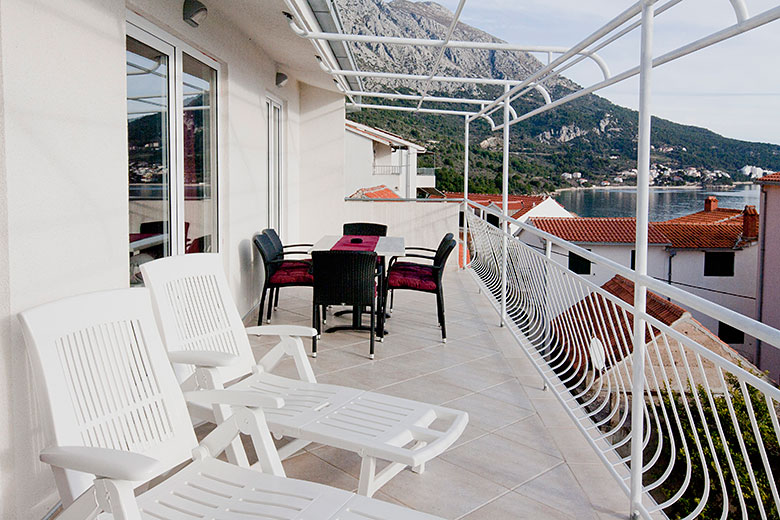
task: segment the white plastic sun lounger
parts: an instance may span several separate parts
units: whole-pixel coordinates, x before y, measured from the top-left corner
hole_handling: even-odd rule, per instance
[[[285,407],[266,411],[266,418],[272,432],[278,437],[285,436],[294,439],[278,451],[283,460],[313,441],[357,453],[362,459],[358,492],[368,497],[407,466],[422,473],[425,463],[443,452],[457,440],[469,420],[465,412],[352,388],[317,383],[300,338],[317,334],[313,328],[294,326],[267,326],[244,328],[228,287],[220,255],[204,253],[164,258],[144,264],[142,270],[145,283],[151,290],[159,325],[172,362],[193,364],[199,368],[187,379],[181,379],[184,388],[222,388],[223,383],[249,376],[230,386],[230,390],[249,390],[285,400]],[[282,340],[257,363],[254,358],[247,334],[280,336]],[[270,373],[284,356],[292,356],[301,380],[282,377]],[[219,409],[212,410],[190,405],[192,418],[220,422],[227,412]],[[246,456],[237,442],[227,454],[230,460],[242,465]],[[391,462],[381,472],[376,472],[377,459]]]
[[[187,410],[185,400],[168,360],[156,325],[147,288],[117,290],[74,297],[23,312],[20,316],[26,340],[43,394],[47,397],[54,433],[54,446],[41,452],[41,460],[52,466],[65,509],[57,520],[112,518],[119,520],[266,520],[270,519],[289,520],[436,520],[432,516],[323,485],[286,478],[264,418],[263,409],[283,406],[283,401],[253,392],[198,391],[187,397],[206,405],[211,403],[232,404],[233,413],[198,445]],[[241,433],[250,435],[259,459],[256,469],[244,468],[214,458]],[[188,461],[188,465],[176,473],[174,469]],[[155,478],[154,486],[145,484]]]

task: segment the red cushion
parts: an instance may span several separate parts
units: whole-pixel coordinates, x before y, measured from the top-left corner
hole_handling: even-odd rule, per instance
[[[286,262],[281,263],[277,270],[271,277],[269,282],[274,285],[313,285],[313,276],[310,272],[310,262],[303,261],[293,262]]]
[[[431,292],[436,291],[437,288],[432,266],[418,264],[405,262],[397,262],[390,270],[388,274],[388,287],[391,289],[411,289]]]

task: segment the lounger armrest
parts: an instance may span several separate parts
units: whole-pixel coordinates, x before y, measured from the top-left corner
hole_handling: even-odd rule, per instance
[[[419,251],[425,251],[434,253],[437,251],[434,249],[422,247],[406,247],[405,250],[408,251],[416,250]]]
[[[161,468],[160,461],[151,457],[133,452],[97,447],[71,446],[57,446],[47,448],[41,451],[40,456],[41,461],[52,466],[93,474],[99,477],[121,480],[144,482],[150,480],[161,473],[166,468]]]
[[[306,243],[300,243],[298,244],[292,244],[284,245],[283,248],[284,249],[295,247],[313,247],[314,244]]]
[[[171,363],[182,364],[187,364],[194,365],[198,367],[206,367],[210,368],[219,367],[228,367],[236,365],[240,362],[240,358],[233,354],[211,351],[189,350],[185,351],[172,351],[168,352],[168,358]]]
[[[316,329],[310,327],[291,325],[267,325],[263,326],[254,326],[246,328],[246,333],[251,335],[262,336],[285,336],[312,337],[318,334],[317,333]]]
[[[277,409],[284,407],[284,401],[282,398],[269,396],[253,391],[222,389],[216,389],[214,390],[197,390],[184,392],[184,397],[190,403],[202,406],[210,407],[216,405],[223,405],[254,408]]]

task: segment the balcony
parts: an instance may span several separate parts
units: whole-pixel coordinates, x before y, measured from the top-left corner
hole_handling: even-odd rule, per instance
[[[772,348],[779,344],[779,331],[646,276],[643,280],[650,292],[645,310],[633,306],[633,271],[478,204],[469,203],[467,223],[468,269],[448,272],[445,284],[448,323],[452,323],[452,343],[438,345],[433,302],[424,295],[398,293],[389,329],[396,329],[380,347],[378,361],[365,360],[366,339],[359,336],[325,338],[328,350],[314,362],[322,382],[356,385],[414,399],[430,400],[468,411],[472,419],[463,439],[431,466],[431,480],[402,476],[387,486],[384,497],[449,518],[485,518],[533,515],[548,517],[626,517],[632,466],[642,470],[642,517],[718,517],[744,514],[750,518],[772,518],[780,509],[774,472],[780,463],[779,390],[768,379],[693,319],[676,319],[693,309],[740,329]],[[350,204],[367,216],[397,216],[397,226],[417,233],[432,226],[430,216],[453,210],[456,204],[370,202]],[[340,471],[322,476],[331,485],[352,485],[359,469],[358,460],[327,450],[315,450],[287,463],[291,475],[314,474],[326,462]],[[599,286],[555,262],[550,253],[553,244],[613,272],[618,287]],[[539,251],[475,215],[487,214],[525,229],[549,245]],[[308,324],[308,293],[286,303],[278,318]],[[632,464],[631,442],[635,431],[641,440],[642,465]],[[452,224],[452,219],[439,218],[428,239]],[[634,314],[643,319],[637,324],[641,341],[635,343]],[[640,367],[634,350],[644,352]],[[670,319],[665,312],[681,311]]]
[[[451,519],[526,518],[623,518],[629,502],[552,392],[543,390],[542,378],[507,328],[500,328],[486,294],[468,272],[458,270],[455,257],[450,259],[449,271],[445,276],[445,295],[448,336],[448,344],[442,344],[436,322],[435,298],[431,295],[401,290],[395,296],[394,312],[388,322],[390,333],[383,343],[377,343],[375,361],[367,360],[368,340],[366,333],[341,332],[323,335],[317,358],[311,360],[318,382],[347,385],[458,408],[469,412],[470,423],[462,437],[451,449],[427,465],[425,473],[418,475],[405,470],[374,495],[378,498]],[[354,454],[319,445],[284,462],[287,475],[351,490],[356,489],[361,460]],[[311,324],[311,290],[290,288],[283,290],[279,309],[273,314],[272,323]],[[260,357],[270,346],[268,342],[254,341],[255,354]],[[293,362],[280,368],[279,374],[296,376]],[[347,320],[329,317],[328,325],[335,324],[347,324]]]
[[[405,171],[405,167],[398,165],[374,165],[373,170],[373,175],[401,175]]]

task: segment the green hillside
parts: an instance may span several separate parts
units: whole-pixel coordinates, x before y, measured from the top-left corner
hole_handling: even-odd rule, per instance
[[[541,193],[572,185],[560,177],[562,172],[580,172],[594,184],[612,177],[618,172],[636,167],[637,112],[614,104],[599,96],[589,95],[513,126],[510,135],[510,191],[516,194]],[[674,169],[693,167],[698,169],[721,170],[730,174],[732,179],[717,179],[725,183],[743,179],[738,170],[748,164],[780,171],[780,146],[729,139],[702,128],[677,124],[660,118],[653,118],[652,143],[654,147],[651,161]],[[431,153],[420,158],[418,166],[437,167],[437,187],[444,190],[462,191],[464,118],[460,116],[448,116],[365,109],[348,115],[349,119],[395,133],[426,146]],[[491,132],[486,121],[478,121],[471,124],[471,141],[470,184],[473,190],[488,193],[499,193],[501,184],[502,158],[500,142],[484,149],[479,144],[489,137],[501,138],[501,132]],[[519,114],[541,105],[541,97],[527,96],[512,103]],[[584,134],[564,142],[558,141],[562,126]],[[487,91],[482,94],[494,98],[499,92]],[[566,94],[566,92],[551,92],[554,99]],[[500,123],[500,111],[496,114]]]

